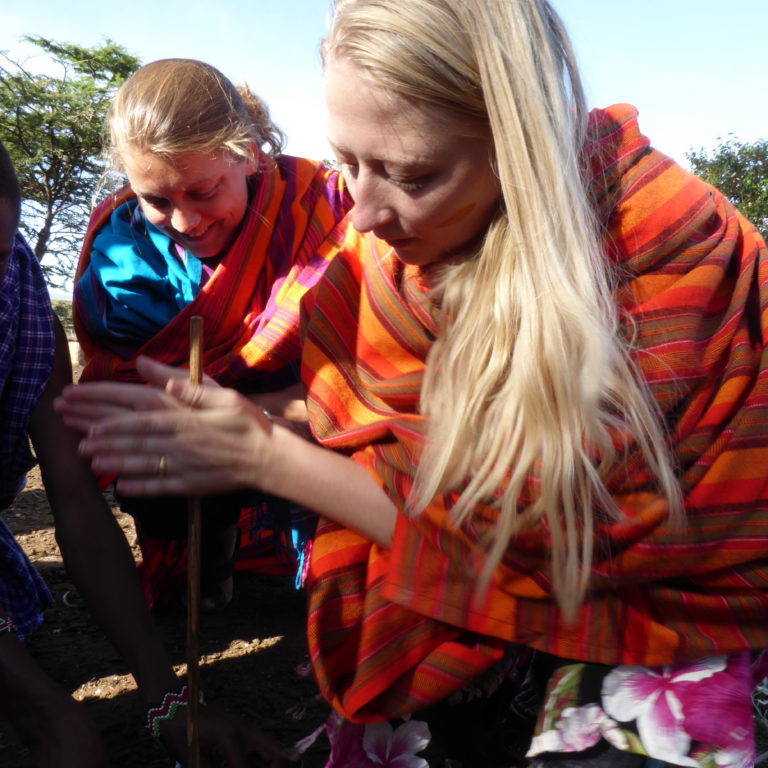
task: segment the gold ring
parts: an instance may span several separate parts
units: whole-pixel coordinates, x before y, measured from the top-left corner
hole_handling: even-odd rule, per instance
[[[168,465],[167,460],[165,455],[160,455],[158,464],[157,475],[163,476],[167,474],[168,469]]]

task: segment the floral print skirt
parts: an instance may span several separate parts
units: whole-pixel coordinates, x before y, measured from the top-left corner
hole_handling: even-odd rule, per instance
[[[353,724],[334,714],[324,728],[332,747],[326,768],[565,768],[660,768],[664,766],[690,766],[702,768],[747,768],[755,764],[752,692],[768,671],[768,654],[740,653],[710,657],[689,663],[662,667],[609,666],[565,660],[517,646],[502,661],[471,686],[438,705],[393,723]]]
[[[551,677],[528,755],[533,758],[550,753],[584,752],[601,745],[609,745],[620,752],[652,758],[656,764],[708,768],[749,768],[755,761],[752,697],[763,664],[753,665],[752,653],[712,656],[691,663],[653,668],[634,666],[607,667],[593,664],[571,663],[560,666]]]

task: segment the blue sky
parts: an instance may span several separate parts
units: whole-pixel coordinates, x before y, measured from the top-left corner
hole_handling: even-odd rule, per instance
[[[768,0],[645,0],[644,4],[622,0],[553,0],[572,36],[592,105],[602,106],[619,101],[630,101],[640,109],[641,126],[656,146],[683,163],[688,148],[713,148],[719,137],[731,133],[746,141],[768,137],[768,100],[765,93],[768,68]],[[30,53],[18,40],[25,32],[90,46],[111,38],[145,61],[172,56],[193,57],[210,61],[236,82],[245,81],[270,104],[274,118],[289,136],[288,150],[294,154],[327,158],[318,47],[324,32],[328,5],[326,0],[172,0],[131,0],[121,3],[87,0],[26,0],[5,4],[0,14],[0,49],[20,58]]]

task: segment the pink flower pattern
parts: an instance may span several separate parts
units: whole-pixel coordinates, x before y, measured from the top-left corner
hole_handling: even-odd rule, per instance
[[[331,746],[330,755],[325,768],[429,768],[427,761],[416,754],[424,749],[429,743],[431,736],[427,723],[416,720],[407,720],[395,728],[391,724],[386,722],[363,725],[346,721],[334,714],[330,718],[325,727]]]
[[[618,749],[647,755],[652,758],[680,766],[731,768],[747,768],[755,763],[751,700],[753,682],[750,653],[739,653],[726,656],[717,656],[685,664],[652,668],[636,666],[616,666],[602,678],[602,693],[599,702],[582,702],[578,697],[580,675],[589,674],[591,665],[575,664],[559,669],[558,685],[550,696],[528,755],[534,756],[543,752],[580,752],[604,739]]]
[[[700,762],[690,755],[692,742],[703,739],[719,747],[742,752],[752,736],[750,716],[751,675],[742,658],[736,657],[730,661],[724,656],[715,656],[686,665],[668,666],[653,669],[629,666],[620,666],[611,671],[603,681],[603,707],[607,713],[618,721],[635,722],[640,740],[649,756],[684,766],[698,766]]]
[[[596,704],[590,704],[580,707],[568,707],[563,710],[558,718],[556,727],[542,732],[533,738],[529,752],[531,756],[547,752],[568,752],[583,751],[597,744],[600,739],[604,738],[619,749],[626,749],[627,741],[616,722],[609,717],[601,707]]]
[[[748,768],[756,762],[751,700],[755,680],[751,654],[747,652],[709,658],[686,664],[653,668],[634,666],[605,667],[575,662],[561,665],[551,677],[528,754],[529,758],[544,753],[582,752],[603,740],[619,750],[645,755],[667,763],[698,768]],[[296,746],[303,752],[325,730],[331,746],[326,768],[430,768],[426,758],[420,756],[431,743],[429,724],[416,718],[392,723],[357,724],[344,720],[334,713],[326,723]]]

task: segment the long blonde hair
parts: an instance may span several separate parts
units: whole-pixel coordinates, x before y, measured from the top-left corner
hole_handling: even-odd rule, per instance
[[[246,86],[236,87],[218,70],[206,62],[190,59],[163,59],[144,65],[122,84],[112,100],[106,120],[106,156],[113,167],[122,171],[122,159],[126,151],[137,150],[169,157],[191,152],[216,154],[223,151],[235,157],[252,159],[255,145],[274,157],[282,151],[284,136],[272,121],[267,106]]]
[[[657,407],[633,363],[617,317],[612,280],[602,248],[599,227],[584,186],[580,164],[587,123],[585,101],[569,40],[555,11],[546,0],[337,0],[323,56],[349,60],[380,86],[473,123],[492,136],[491,159],[501,181],[503,204],[475,257],[444,268],[440,291],[444,327],[429,353],[420,404],[429,421],[427,446],[407,508],[418,513],[437,492],[462,491],[452,513],[457,526],[469,520],[478,504],[492,504],[500,513],[486,544],[489,554],[479,582],[485,584],[519,530],[545,518],[551,539],[553,589],[567,619],[573,616],[589,587],[595,517],[618,514],[604,479],[622,460],[621,440],[637,442],[675,519],[681,519],[682,503]],[[531,477],[536,491],[527,507],[519,502]]]

